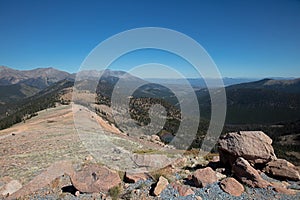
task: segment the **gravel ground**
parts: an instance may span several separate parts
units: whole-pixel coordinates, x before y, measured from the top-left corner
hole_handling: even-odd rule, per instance
[[[195,195],[191,195],[184,197],[180,197],[178,193],[179,192],[173,189],[173,188],[169,186],[163,191],[161,195],[161,199],[166,200],[191,200],[196,199],[196,196],[200,196],[203,200],[250,200],[248,199],[255,200],[268,200],[275,199],[286,200],[290,200],[294,199],[296,200],[300,199],[300,193],[296,194],[298,195],[292,195],[294,196],[288,195],[280,194],[276,192],[271,188],[263,189],[257,188],[253,188],[245,187],[245,192],[239,197],[235,197],[230,195],[226,193],[220,188],[219,183],[215,183],[202,188],[197,188],[195,191]]]
[[[180,196],[177,190],[173,189],[170,185],[161,193],[160,197],[155,197],[150,195],[149,192],[151,188],[155,181],[149,180],[144,181],[139,181],[133,184],[126,184],[123,189],[121,199],[132,199],[137,200],[141,199],[164,200],[192,200],[196,199],[196,196],[200,196],[204,200],[269,200],[273,199],[286,200],[296,200],[300,199],[300,192],[295,195],[290,195],[280,194],[276,192],[270,187],[266,189],[254,188],[245,187],[245,192],[239,197],[235,197],[228,194],[223,191],[220,187],[219,183],[211,184],[203,188],[194,188],[195,194],[184,197]],[[39,190],[34,194],[27,196],[21,199],[42,200],[53,200],[57,199],[70,200],[77,200],[104,199],[101,194],[80,194],[78,197],[74,195],[74,188],[70,187],[70,181],[68,176],[62,176],[60,179],[59,185],[55,188],[48,186]],[[299,184],[296,182],[291,182],[293,186],[293,184],[299,187]],[[66,192],[62,192],[61,188],[65,188]],[[264,175],[263,175],[264,178],[270,178]],[[274,179],[268,179],[271,180],[276,180]]]

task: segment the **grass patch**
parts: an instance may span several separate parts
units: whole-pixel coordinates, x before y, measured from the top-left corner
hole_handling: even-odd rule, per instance
[[[214,156],[219,156],[219,154],[217,153],[209,153],[203,157],[204,159],[208,161],[212,161]]]
[[[125,176],[125,172],[123,171],[117,171],[118,174],[121,180],[123,181]]]
[[[168,183],[175,181],[173,172],[171,168],[167,166],[167,167],[162,168],[158,170],[154,171],[150,173],[151,178],[156,182],[158,181],[160,176],[162,176],[168,180],[170,182]]]
[[[149,149],[137,149],[139,150],[134,150],[133,153],[140,154],[151,154],[158,153],[158,151],[157,150]]]
[[[121,186],[116,186],[110,189],[109,190],[108,192],[110,196],[112,199],[112,200],[116,200],[119,199],[121,192],[122,188],[121,190]]]

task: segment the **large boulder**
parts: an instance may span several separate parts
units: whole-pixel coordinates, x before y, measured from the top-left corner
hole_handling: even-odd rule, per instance
[[[196,170],[193,175],[192,178],[194,183],[196,187],[204,187],[209,184],[211,184],[218,181],[218,178],[215,171],[213,171],[213,169],[209,167],[207,167],[205,168]]]
[[[239,132],[234,132],[226,134],[225,136],[219,139],[218,143],[218,147],[220,156],[220,160],[223,164],[231,166],[235,161],[239,157],[243,157],[252,164],[263,164],[275,159],[276,159],[276,154],[275,156],[274,150],[272,146],[272,139],[265,134],[261,131],[241,131]]]
[[[235,176],[242,182],[246,184],[251,187],[265,188],[271,185],[270,184],[270,183],[262,178],[258,172],[258,171],[253,168],[248,161],[241,157],[238,157],[232,167],[232,170]]]
[[[220,182],[220,184],[221,188],[227,193],[234,196],[241,196],[244,191],[244,188],[242,184],[240,183],[235,179],[231,177],[228,178],[224,179]]]
[[[100,166],[96,164],[91,164],[83,167],[82,171],[72,173],[70,177],[71,177],[71,182],[74,187],[79,191],[85,193],[92,193],[107,192],[112,188],[121,184],[121,180],[118,174],[104,166]]]
[[[276,178],[291,180],[298,181],[300,180],[300,177],[299,172],[295,166],[291,163],[283,159],[279,159],[271,161],[266,165],[265,170],[267,174]]]

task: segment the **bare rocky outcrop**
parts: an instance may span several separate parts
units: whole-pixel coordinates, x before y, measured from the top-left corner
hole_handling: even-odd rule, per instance
[[[263,179],[258,172],[258,171],[253,168],[248,161],[241,157],[238,157],[232,167],[232,170],[235,176],[242,182],[250,186],[251,187],[265,188],[269,186],[270,184],[270,183]]]
[[[244,189],[243,185],[238,182],[237,180],[231,177],[224,179],[220,182],[220,184],[221,188],[226,192],[231,195],[236,196],[241,196],[244,191]]]
[[[299,181],[300,179],[299,171],[297,169],[293,164],[283,159],[279,159],[271,161],[266,165],[265,170],[268,175],[282,179],[292,180],[295,181]]]
[[[81,192],[86,193],[92,193],[107,192],[112,188],[121,184],[121,180],[118,174],[104,166],[99,166],[95,164],[91,164],[83,167],[82,171],[72,173],[71,176],[71,180],[72,184],[75,188]]]
[[[218,181],[218,178],[215,171],[211,168],[209,167],[207,167],[203,169],[199,169],[195,171],[192,177],[193,180],[196,187],[204,187],[209,184],[211,184]]]
[[[272,146],[272,139],[265,134],[261,131],[241,131],[239,132],[235,132],[229,133],[219,140],[218,145],[220,157],[220,160],[223,164],[231,166],[235,161],[238,157],[242,157],[252,164],[263,164],[275,159],[276,159],[276,154],[275,156],[274,150]]]

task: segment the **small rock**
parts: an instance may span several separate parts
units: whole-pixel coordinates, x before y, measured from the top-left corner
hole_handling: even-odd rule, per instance
[[[203,199],[199,196],[194,197],[197,199],[195,200],[201,200]]]
[[[87,161],[91,161],[95,159],[90,155],[89,155],[84,159]]]
[[[114,148],[113,147],[112,152],[116,154],[120,154],[121,152],[121,150],[117,148]]]
[[[221,180],[226,178],[227,176],[219,172],[216,172],[217,179],[220,181]]]
[[[220,156],[213,156],[211,162],[220,162]]]
[[[167,179],[162,176],[160,176],[158,181],[155,187],[153,192],[155,196],[161,195],[159,194],[166,188],[169,183]]]
[[[228,178],[227,178],[221,181],[220,184],[221,188],[226,192],[231,195],[236,196],[241,196],[244,191],[244,188],[242,184],[241,184],[235,179],[231,177],[230,177]]]
[[[150,141],[153,142],[161,142],[160,137],[157,135],[151,135]]]
[[[115,157],[113,156],[111,157],[112,161],[117,161],[121,159],[120,157]]]
[[[76,190],[75,195],[77,198],[80,194],[80,192],[78,191],[77,192]]]
[[[265,170],[268,175],[282,179],[292,180],[294,181],[298,181],[300,180],[300,176],[298,171],[296,167],[291,163],[283,159],[276,159],[278,160],[274,160],[268,163],[265,169]]]
[[[125,174],[124,181],[130,183],[135,183],[139,181],[139,180],[143,180],[144,181],[150,178],[151,178],[148,174],[144,173],[134,173],[126,172]]]
[[[177,190],[180,196],[186,196],[194,194],[194,191],[188,186],[179,184],[179,183],[174,182],[174,183],[171,184],[172,187]]]
[[[257,171],[252,167],[248,161],[241,157],[239,157],[235,162],[232,167],[232,170],[236,177],[242,182],[250,186],[251,187],[265,188],[269,186],[270,184],[270,183],[263,179]]]
[[[209,184],[211,184],[218,181],[218,179],[215,172],[209,167],[207,167],[203,169],[199,169],[194,172],[193,176],[193,180],[196,187],[204,187]]]
[[[214,171],[221,173],[223,173],[227,170],[224,168],[218,168]]]

